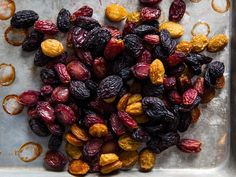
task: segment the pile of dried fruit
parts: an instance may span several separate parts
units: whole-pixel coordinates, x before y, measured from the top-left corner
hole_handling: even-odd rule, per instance
[[[194,36],[190,42],[176,40],[184,34],[184,28],[178,22],[183,18],[186,6],[183,0],[174,0],[170,8],[169,21],[159,25],[158,21],[161,11],[157,6],[161,0],[139,0],[145,6],[138,12],[128,13],[125,8],[117,4],[112,4],[106,8],[106,15],[109,20],[117,22],[127,18],[123,33],[113,27],[101,26],[98,21],[92,18],[93,9],[87,6],[82,7],[71,15],[68,10],[63,9],[59,12],[56,24],[51,21],[39,20],[38,14],[30,10],[17,11],[11,19],[11,28],[27,28],[34,27],[22,45],[23,51],[30,51],[37,50],[34,60],[34,64],[42,68],[40,74],[43,85],[40,91],[29,90],[19,95],[19,102],[23,105],[28,107],[29,124],[33,132],[39,136],[45,137],[51,135],[48,145],[49,150],[45,157],[45,166],[49,169],[61,171],[69,160],[63,153],[58,151],[64,136],[67,142],[65,148],[70,160],[68,172],[75,175],[83,175],[89,172],[100,172],[104,174],[110,173],[119,169],[130,169],[138,160],[141,171],[149,171],[154,167],[157,154],[175,145],[184,152],[195,153],[201,151],[201,141],[190,139],[180,139],[179,133],[187,130],[191,123],[196,123],[200,115],[199,104],[208,102],[215,96],[215,89],[221,89],[224,85],[224,64],[199,53],[206,48],[210,52],[216,52],[222,50],[228,43],[227,37],[221,34],[209,39],[203,35]],[[45,39],[45,35],[56,35],[59,31],[67,34],[67,47],[73,49],[73,53],[67,53],[62,43],[55,39]]]

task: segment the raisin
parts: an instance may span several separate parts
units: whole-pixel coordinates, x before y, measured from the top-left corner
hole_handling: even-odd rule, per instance
[[[102,57],[98,57],[97,59],[96,57],[93,63],[93,72],[95,76],[96,77],[100,79],[102,79],[106,76],[108,69],[107,63],[106,62],[104,58]]]
[[[37,66],[41,67],[46,65],[51,59],[51,58],[43,54],[42,50],[40,48],[35,54],[34,61],[34,65]]]
[[[144,129],[139,127],[139,128],[135,130],[132,134],[132,137],[136,140],[142,142],[146,142],[150,141],[151,137],[150,136]]]
[[[110,75],[112,76],[109,76],[102,80],[99,85],[97,92],[99,97],[103,98],[104,99],[110,98],[116,96],[117,96],[117,95],[122,87],[123,86],[123,82],[121,78],[120,77],[115,75]]]
[[[126,21],[123,31],[123,36],[124,36],[128,34],[133,33],[134,28],[138,27],[137,26],[137,23],[131,22],[127,21],[129,22]]]
[[[73,96],[77,99],[80,100],[84,100],[90,97],[90,91],[83,82],[79,81],[71,81],[70,85],[69,90],[72,96]]]
[[[147,25],[141,25],[139,26],[135,28],[134,28],[133,32],[139,36],[142,37],[148,34],[155,34],[155,33],[157,30],[155,27]]]
[[[124,38],[125,46],[125,50],[126,48],[127,52],[131,54],[131,56],[136,57],[134,58],[138,58],[142,53],[144,49],[144,46],[143,48],[141,37],[140,39],[137,35],[133,34],[128,34],[130,35],[126,35]]]
[[[71,15],[69,11],[63,8],[62,8],[59,13],[57,17],[57,26],[60,31],[66,33],[64,32],[68,32],[71,26],[70,17]]]
[[[62,124],[67,125],[71,125],[75,122],[76,118],[74,113],[72,109],[68,106],[62,104],[58,104],[55,108],[55,114],[57,118]]]
[[[179,77],[178,80],[178,89],[182,92],[183,92],[189,89],[190,86],[191,88],[191,81],[189,77],[185,75],[183,75]]]
[[[39,102],[39,97],[40,93],[36,91],[30,90],[27,91],[22,93],[19,97],[19,103],[25,106],[32,106],[36,104],[37,104],[38,100]]]
[[[96,156],[100,151],[103,144],[103,141],[100,139],[92,139],[90,140],[84,145],[83,150],[83,154],[85,157],[86,158],[90,158]]]
[[[77,48],[76,50],[75,48],[75,53],[77,57],[78,57],[81,62],[87,66],[91,66],[93,63],[93,58],[91,54],[91,52],[83,50],[84,49]]]
[[[53,102],[62,103],[67,102],[69,98],[69,89],[66,87],[58,86],[60,87],[56,87],[53,91],[51,97]]]
[[[175,40],[171,39],[170,32],[169,34],[168,30],[164,29],[160,31],[160,38],[161,44],[163,48],[167,53],[168,54],[172,54],[174,51],[177,44],[177,42]]]
[[[117,38],[118,39],[122,37],[122,35],[118,28],[112,26],[108,26],[103,28],[107,29],[109,32],[110,32],[113,38]]]
[[[128,128],[133,129],[137,128],[138,126],[137,122],[127,113],[124,111],[122,110],[118,112],[118,115],[119,119],[122,123],[122,124]]]
[[[54,123],[55,118],[54,111],[54,110],[48,102],[42,101],[37,103],[37,109],[36,107],[39,116],[45,121],[43,122],[50,123],[48,124],[53,123]]]
[[[147,82],[147,83],[143,85],[142,91],[145,96],[149,96],[160,97],[162,96],[164,92],[164,88],[163,85],[155,85],[150,82]]]
[[[17,28],[28,28],[34,25],[35,21],[37,21],[39,17],[37,13],[31,10],[21,10],[23,11],[19,11],[14,14],[11,20],[11,22],[10,22],[12,27]]]
[[[150,65],[146,63],[137,63],[136,65],[131,68],[133,73],[136,78],[140,79],[144,79],[148,77],[149,73],[149,71]]]
[[[149,44],[154,45],[158,45],[160,43],[160,39],[158,35],[153,34],[149,34],[144,36],[144,41]]]
[[[62,143],[63,138],[61,137],[63,136],[58,136],[52,135],[49,140],[48,144],[48,148],[51,150],[58,150],[60,147]]]
[[[49,170],[58,171],[62,171],[67,163],[68,161],[67,157],[62,153],[59,151],[48,151],[45,156],[44,160],[44,164],[47,169]]]
[[[169,19],[170,21],[179,22],[182,18],[184,15],[186,9],[186,5],[184,1],[182,0],[174,0],[171,5],[169,11]]]
[[[85,50],[89,50],[96,56],[103,55],[105,47],[106,47],[107,42],[111,39],[111,35],[109,31],[106,29],[104,28],[100,28],[98,27],[93,30],[89,32],[83,46]]]
[[[74,22],[75,22],[77,18],[81,16],[86,17],[92,17],[93,13],[93,9],[90,7],[86,5],[84,6],[83,6],[73,13],[71,17],[71,21]]]
[[[68,65],[67,63],[67,70],[70,75],[72,78],[77,80],[84,81],[90,79],[91,75],[90,72],[85,65],[78,61],[74,60],[75,61],[71,61]]]
[[[140,0],[141,3],[148,6],[152,6],[156,5],[162,1],[160,0]]]
[[[55,24],[51,21],[47,20],[43,21],[45,20],[37,20],[34,24],[34,30],[37,31],[41,32],[42,33],[50,35],[54,35],[58,33],[59,30],[58,29],[56,25],[57,24]]]
[[[111,60],[113,59],[121,53],[124,49],[124,44],[123,40],[119,39],[117,39],[113,37],[113,38],[110,39],[107,44],[104,50],[104,56],[107,60]]]
[[[70,82],[71,80],[71,78],[69,74],[65,65],[61,63],[59,63],[55,65],[54,68],[57,73],[57,74],[59,77],[61,82],[66,84]]]
[[[166,60],[168,64],[169,67],[174,67],[184,62],[186,57],[186,55],[184,53],[176,51],[177,52],[175,52],[169,56]]]
[[[169,133],[157,135],[159,136],[153,139],[149,142],[148,142],[147,146],[154,152],[158,154],[172,146],[177,145],[180,139],[180,135],[176,132],[169,132]]]
[[[91,80],[87,80],[85,83],[86,87],[90,90],[91,94],[94,94],[94,96],[97,92],[98,85],[95,81]]]
[[[83,121],[84,121],[85,126],[87,127],[91,127],[92,125],[100,123],[100,124],[104,124],[104,122],[103,118],[99,115],[95,113],[91,113],[91,114],[86,115]]]
[[[171,90],[176,88],[176,77],[172,77],[174,76],[170,77],[164,77],[164,79],[163,84],[165,89],[167,90]]]
[[[86,30],[79,27],[75,27],[73,30],[72,35],[73,46],[76,48],[81,48],[83,43],[85,40],[87,36],[88,32]]]
[[[123,69],[118,73],[121,78],[125,81],[126,81],[132,78],[133,77],[131,68],[127,67]]]
[[[224,63],[217,61],[215,61],[213,62],[208,65],[210,77],[214,79],[221,77],[223,75],[225,68]]]
[[[152,55],[150,51],[146,50],[145,49],[137,60],[137,63],[144,63],[151,64],[152,60]]]
[[[97,98],[89,103],[88,106],[97,112],[101,114],[108,114],[108,115],[113,112],[114,112],[114,107],[110,104],[107,103],[100,98],[98,96]]]
[[[188,89],[188,90],[184,92],[183,97],[183,104],[186,105],[192,105],[196,98],[198,94],[198,92],[194,89]]]
[[[118,116],[116,115],[118,114],[113,113],[110,117],[109,121],[110,123],[111,128],[116,135],[119,136],[120,136],[125,133],[126,130],[122,123],[120,121]]]
[[[44,34],[36,31],[32,31],[23,43],[22,46],[22,50],[25,51],[29,51],[27,52],[33,51],[39,48],[41,43],[42,42],[44,38]]]
[[[91,30],[97,27],[101,27],[101,26],[98,21],[90,17],[80,16],[76,19],[76,26],[80,27],[87,30]]]
[[[194,89],[197,90],[198,94],[201,95],[204,93],[205,87],[205,81],[203,77],[198,77],[195,82],[194,85]]]
[[[65,130],[65,129],[61,124],[55,123],[53,124],[48,124],[47,126],[49,131],[50,131],[52,135],[56,135],[59,136],[63,135],[63,134]]]
[[[172,90],[168,95],[169,101],[174,104],[181,104],[182,102],[182,97],[179,93],[178,91],[174,90]]]
[[[191,113],[192,112],[184,112],[180,114],[180,117],[177,129],[179,130],[177,131],[184,132],[188,129],[188,128],[190,125],[192,120]]]
[[[181,139],[179,143],[177,145],[178,149],[179,149],[184,152],[187,153],[197,153],[201,151],[201,147],[202,143],[200,141],[192,139]]]
[[[201,65],[210,63],[213,59],[210,57],[205,56],[205,55],[193,53],[190,53],[186,58],[185,62],[187,62],[185,63],[191,66],[196,65]]]
[[[47,127],[43,121],[39,119],[36,119],[32,118],[30,119],[29,120],[29,125],[32,131],[37,135],[43,137],[49,136],[50,134],[50,133]]]
[[[145,124],[144,125],[144,130],[151,135],[154,136],[157,134],[162,133],[160,132],[165,132],[167,130],[168,126],[164,123],[160,122],[161,123],[156,123],[156,125],[153,125],[153,122]]]
[[[46,84],[56,84],[60,82],[58,77],[54,69],[44,68],[40,71],[40,76],[43,83]]]
[[[155,8],[145,7],[143,9],[142,7],[140,14],[141,12],[141,17],[143,21],[152,21],[156,20],[160,17],[161,13],[161,10],[159,8]]]

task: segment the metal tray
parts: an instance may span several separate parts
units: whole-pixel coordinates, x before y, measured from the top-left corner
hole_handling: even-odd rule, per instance
[[[158,156],[156,167],[152,172],[148,173],[149,176],[162,176],[169,177],[173,176],[180,177],[197,177],[201,176],[208,177],[231,177],[236,176],[236,128],[236,120],[234,116],[236,115],[234,91],[236,91],[236,85],[235,81],[236,71],[229,69],[236,67],[236,61],[234,60],[236,43],[235,33],[232,33],[232,47],[228,46],[224,51],[216,54],[209,54],[216,60],[224,61],[226,68],[226,86],[222,91],[217,93],[217,97],[208,105],[202,105],[202,114],[199,122],[182,135],[184,137],[196,138],[203,142],[203,147],[202,152],[197,155],[185,154],[179,151],[174,147],[169,149]],[[45,171],[42,165],[42,160],[47,147],[48,138],[40,138],[32,133],[27,124],[27,116],[25,111],[19,115],[15,116],[10,116],[0,109],[0,177],[11,177],[16,176],[21,177],[58,176],[71,176],[66,172],[53,172]],[[0,43],[0,63],[9,63],[15,66],[16,70],[16,77],[15,81],[11,86],[5,87],[0,87],[0,96],[1,102],[5,95],[12,94],[18,94],[27,89],[38,89],[40,85],[38,72],[39,70],[33,66],[33,59],[34,53],[26,53],[22,52],[20,47],[14,47],[6,43],[2,35]],[[58,11],[63,7],[68,8],[71,12],[83,5],[91,5],[94,9],[94,17],[99,20],[104,24],[110,24],[104,18],[104,10],[107,4],[113,2],[117,2],[124,5],[129,11],[138,9],[138,0],[102,0],[102,5],[100,5],[99,0],[92,0],[88,1],[82,0],[15,0],[16,4],[17,10],[28,9],[32,9],[39,13],[41,19],[51,19],[55,21]],[[193,3],[188,0],[185,0],[187,7],[187,11],[182,22],[185,27],[185,34],[183,38],[187,40],[191,39],[191,29],[193,25],[199,21],[206,21],[211,27],[211,31],[209,37],[219,33],[224,33],[231,37],[231,29],[235,29],[236,22],[234,21],[231,27],[231,16],[234,20],[235,15],[231,14],[232,10],[222,14],[215,12],[211,7],[211,0],[203,0],[198,3]],[[30,163],[23,163],[15,154],[21,145],[29,141],[40,143],[43,147],[43,152],[39,158]],[[168,10],[170,3],[169,1],[162,1],[161,6],[163,13],[159,21],[166,21],[168,18]],[[128,172],[119,172],[116,176],[143,176],[148,174],[140,173],[135,168]],[[1,21],[0,31],[1,35],[9,25],[9,21]],[[112,24],[116,26],[120,26],[120,24]],[[88,176],[93,176],[98,174],[91,174]],[[231,7],[235,4],[232,2]]]

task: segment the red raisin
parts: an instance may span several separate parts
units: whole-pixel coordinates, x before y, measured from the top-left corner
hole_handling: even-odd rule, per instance
[[[36,107],[38,115],[45,121],[43,122],[50,123],[48,124],[54,123],[55,118],[54,111],[54,110],[48,102],[42,101],[37,103],[37,109]]]
[[[150,65],[146,63],[137,63],[136,65],[132,67],[132,70],[135,77],[139,79],[144,79],[148,77],[149,73],[149,71]]]
[[[152,55],[149,51],[145,49],[137,60],[137,63],[144,63],[151,64],[152,62]]]
[[[67,70],[70,75],[72,78],[77,80],[84,81],[90,79],[91,75],[90,72],[85,65],[80,62],[75,60],[76,61],[71,61],[67,66]]]
[[[123,40],[114,38],[111,38],[108,42],[106,46],[104,51],[104,55],[106,59],[111,60],[113,59],[121,53],[124,49],[124,44]]]
[[[32,106],[36,104],[38,102],[40,93],[36,91],[30,90],[25,92],[24,92],[19,96],[19,100],[20,104],[24,105],[25,106]]]
[[[187,56],[183,53],[181,52],[177,52],[177,51],[175,52],[168,57],[167,60],[168,66],[173,67],[177,66],[178,64],[183,63],[186,57]]]
[[[105,62],[104,58],[100,57],[99,58],[95,58],[94,62],[93,63],[93,72],[95,76],[96,77],[100,79],[102,79],[106,76],[108,69],[108,67],[106,61]]]
[[[138,125],[136,121],[127,113],[124,111],[119,111],[118,113],[119,119],[122,123],[124,125],[128,128],[134,129],[138,127]]]
[[[164,77],[164,79],[163,84],[165,89],[167,90],[171,90],[176,88],[176,79],[173,75],[172,77]]]
[[[195,82],[194,85],[194,89],[197,90],[197,91],[199,95],[203,95],[205,90],[205,83],[204,85],[205,81],[203,77],[198,77]]]
[[[55,24],[51,21],[47,20],[43,21],[45,20],[37,20],[34,24],[34,30],[45,34],[53,35],[57,34],[59,30],[58,29],[56,25],[57,24]]]
[[[180,141],[177,146],[181,151],[188,153],[197,153],[201,151],[201,142],[197,140],[191,139],[184,139],[180,140]]]
[[[95,114],[89,114],[85,116],[84,121],[85,126],[90,127],[95,124],[100,123],[100,124],[104,124],[104,121],[100,115],[93,113]]]
[[[87,66],[91,66],[93,64],[93,60],[94,60],[91,54],[91,52],[87,51],[82,50],[84,49],[77,48],[76,50],[75,48],[75,53],[77,57],[78,57],[81,62]]]
[[[42,96],[46,96],[51,94],[53,91],[53,87],[49,85],[43,85],[45,86],[41,87],[40,92]]]
[[[184,15],[186,9],[186,5],[184,1],[182,0],[174,0],[171,5],[169,11],[169,19],[170,21],[179,22],[182,18]]]
[[[65,87],[59,86],[60,87],[56,87],[53,91],[51,97],[53,102],[62,103],[67,102],[69,98],[69,89]]]
[[[125,128],[119,119],[120,118],[116,115],[118,114],[113,113],[110,117],[109,121],[110,123],[111,128],[116,135],[119,136],[120,136],[126,132],[126,129]]]
[[[55,114],[56,116],[62,124],[67,125],[72,125],[76,120],[75,114],[74,113],[72,109],[68,106],[62,104],[58,104],[55,108]]]
[[[194,89],[188,89],[188,90],[184,92],[183,97],[183,104],[186,105],[192,105],[197,97],[198,96],[198,92]]]
[[[141,17],[143,21],[153,21],[158,19],[159,18],[161,14],[161,10],[159,9],[147,7],[145,7],[141,9]]]
[[[62,171],[67,163],[68,161],[67,157],[62,153],[58,151],[48,151],[45,156],[44,161],[45,167],[50,170],[57,171]]]
[[[93,13],[93,9],[90,7],[85,5],[85,6],[82,7],[76,11],[71,15],[71,21],[73,22],[78,18],[76,17],[84,16],[88,17],[92,17]]]
[[[71,78],[69,74],[65,65],[60,63],[59,63],[54,66],[54,67],[59,77],[61,82],[67,84],[65,83],[69,83],[71,80]]]
[[[156,45],[160,43],[160,39],[158,35],[150,34],[144,36],[144,41],[145,41],[149,44],[151,44]]]

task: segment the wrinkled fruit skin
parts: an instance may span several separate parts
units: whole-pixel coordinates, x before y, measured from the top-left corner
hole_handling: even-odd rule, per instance
[[[106,59],[111,60],[113,59],[121,53],[124,49],[124,44],[123,40],[119,39],[117,39],[113,37],[113,38],[110,39],[107,44],[104,51],[104,55]]]
[[[162,1],[160,0],[140,0],[141,3],[148,6],[152,6],[156,5],[160,2]]]
[[[52,101],[59,103],[63,103],[68,101],[69,97],[69,89],[65,87],[59,87],[61,86],[57,87],[53,90],[51,97],[52,99]]]
[[[95,156],[100,152],[103,142],[101,139],[92,139],[88,141],[83,148],[83,153],[85,157],[86,158],[90,158]]]
[[[169,11],[169,19],[170,21],[179,22],[182,18],[184,15],[186,9],[186,5],[184,1],[182,0],[174,0],[171,5]]]
[[[87,36],[88,32],[85,30],[79,27],[75,27],[73,30],[72,34],[72,38],[73,46],[76,48],[81,48],[83,44],[83,43],[85,40]]]
[[[142,8],[140,14],[141,12],[141,17],[143,21],[151,21],[156,20],[160,17],[161,13],[161,10],[159,9],[147,7],[143,7],[145,8]]]
[[[180,141],[177,146],[180,150],[186,153],[197,153],[201,151],[201,142],[197,140],[191,139],[184,139],[180,140]]]
[[[45,123],[54,123],[55,118],[54,111],[54,110],[48,102],[42,101],[37,103],[37,107],[36,107],[38,115],[43,119]]]
[[[91,75],[90,72],[85,65],[80,62],[75,60],[75,61],[70,62],[66,67],[67,67],[67,70],[69,74],[72,78],[77,80],[84,81],[90,79]]]
[[[198,92],[194,89],[188,89],[185,93],[184,91],[183,98],[183,104],[186,105],[192,105],[196,98],[198,94]]]
[[[54,69],[49,69],[45,68],[40,71],[40,75],[41,79],[44,84],[56,84],[60,82],[59,78],[58,78],[57,74]]]
[[[23,11],[19,11],[15,13],[11,20],[11,26],[15,28],[28,28],[34,25],[34,22],[38,20],[39,17],[37,13],[31,10],[21,10]]]
[[[118,114],[119,119],[122,123],[122,124],[128,128],[133,129],[137,128],[138,127],[137,123],[129,114],[124,111],[119,111]]]
[[[57,120],[58,118],[60,122],[65,125],[72,125],[76,120],[75,114],[74,114],[73,110],[69,107],[65,105],[62,104],[58,104],[55,108],[55,114],[57,118]]]
[[[62,8],[59,13],[57,17],[57,26],[60,31],[66,33],[64,32],[68,32],[68,30],[69,30],[71,26],[70,17],[71,16],[69,11],[63,8]]]
[[[80,16],[76,19],[75,25],[76,23],[76,26],[80,27],[87,30],[91,30],[97,27],[100,27],[100,25],[98,21],[90,17]]]
[[[110,123],[110,125],[114,133],[118,136],[120,136],[125,133],[126,129],[125,128],[119,119],[119,118],[116,114],[112,114],[110,117],[109,121]]]
[[[45,124],[42,120],[38,119],[31,118],[29,121],[29,125],[32,131],[37,135],[41,137],[45,137],[50,135],[50,133]]]
[[[72,81],[70,84],[69,91],[70,89],[70,94],[74,97],[79,100],[84,100],[90,97],[90,91],[83,82],[79,81]]]
[[[54,68],[57,73],[57,74],[59,77],[61,82],[66,84],[70,82],[71,80],[71,78],[69,74],[65,65],[61,63],[59,63],[55,65]]]
[[[44,34],[36,31],[32,31],[22,45],[22,49],[23,51],[27,51],[28,52],[33,51],[39,48],[41,43],[42,42],[44,38]]]
[[[47,20],[45,21],[41,20],[37,20],[34,24],[34,30],[37,31],[38,31],[45,34],[53,35],[57,34],[59,30],[58,29],[56,25],[57,24],[55,24],[51,21]]]
[[[130,35],[126,35],[124,38],[125,48],[130,54],[136,58],[137,58],[141,55],[143,50],[144,50],[141,39],[136,35],[134,34],[128,34]]]
[[[58,150],[60,147],[62,143],[63,137],[62,136],[58,136],[52,135],[49,140],[48,144],[48,148],[51,150]]]
[[[58,151],[48,151],[45,156],[44,160],[44,164],[47,169],[49,170],[58,171],[62,171],[64,168],[68,161],[68,160],[64,154]]]
[[[167,30],[163,29],[165,30],[161,30],[160,35],[160,40],[163,48],[167,54],[172,54],[174,52],[176,45],[177,44],[175,40],[171,39],[170,33]]]
[[[93,63],[93,71],[96,77],[100,79],[102,79],[106,76],[108,69],[107,63],[106,62],[104,58],[100,57],[99,58],[95,58],[94,62]]]
[[[76,21],[77,17],[81,16],[88,17],[92,17],[93,13],[93,9],[90,7],[86,5],[84,6],[83,6],[76,11],[71,15],[71,21],[74,22]]]
[[[132,70],[135,77],[139,79],[144,79],[148,77],[149,73],[149,71],[150,65],[146,63],[137,63],[136,65],[132,67]]]
[[[38,102],[40,93],[36,91],[30,90],[25,92],[24,92],[19,96],[19,100],[20,104],[24,105],[25,106],[32,106],[36,104]]]

